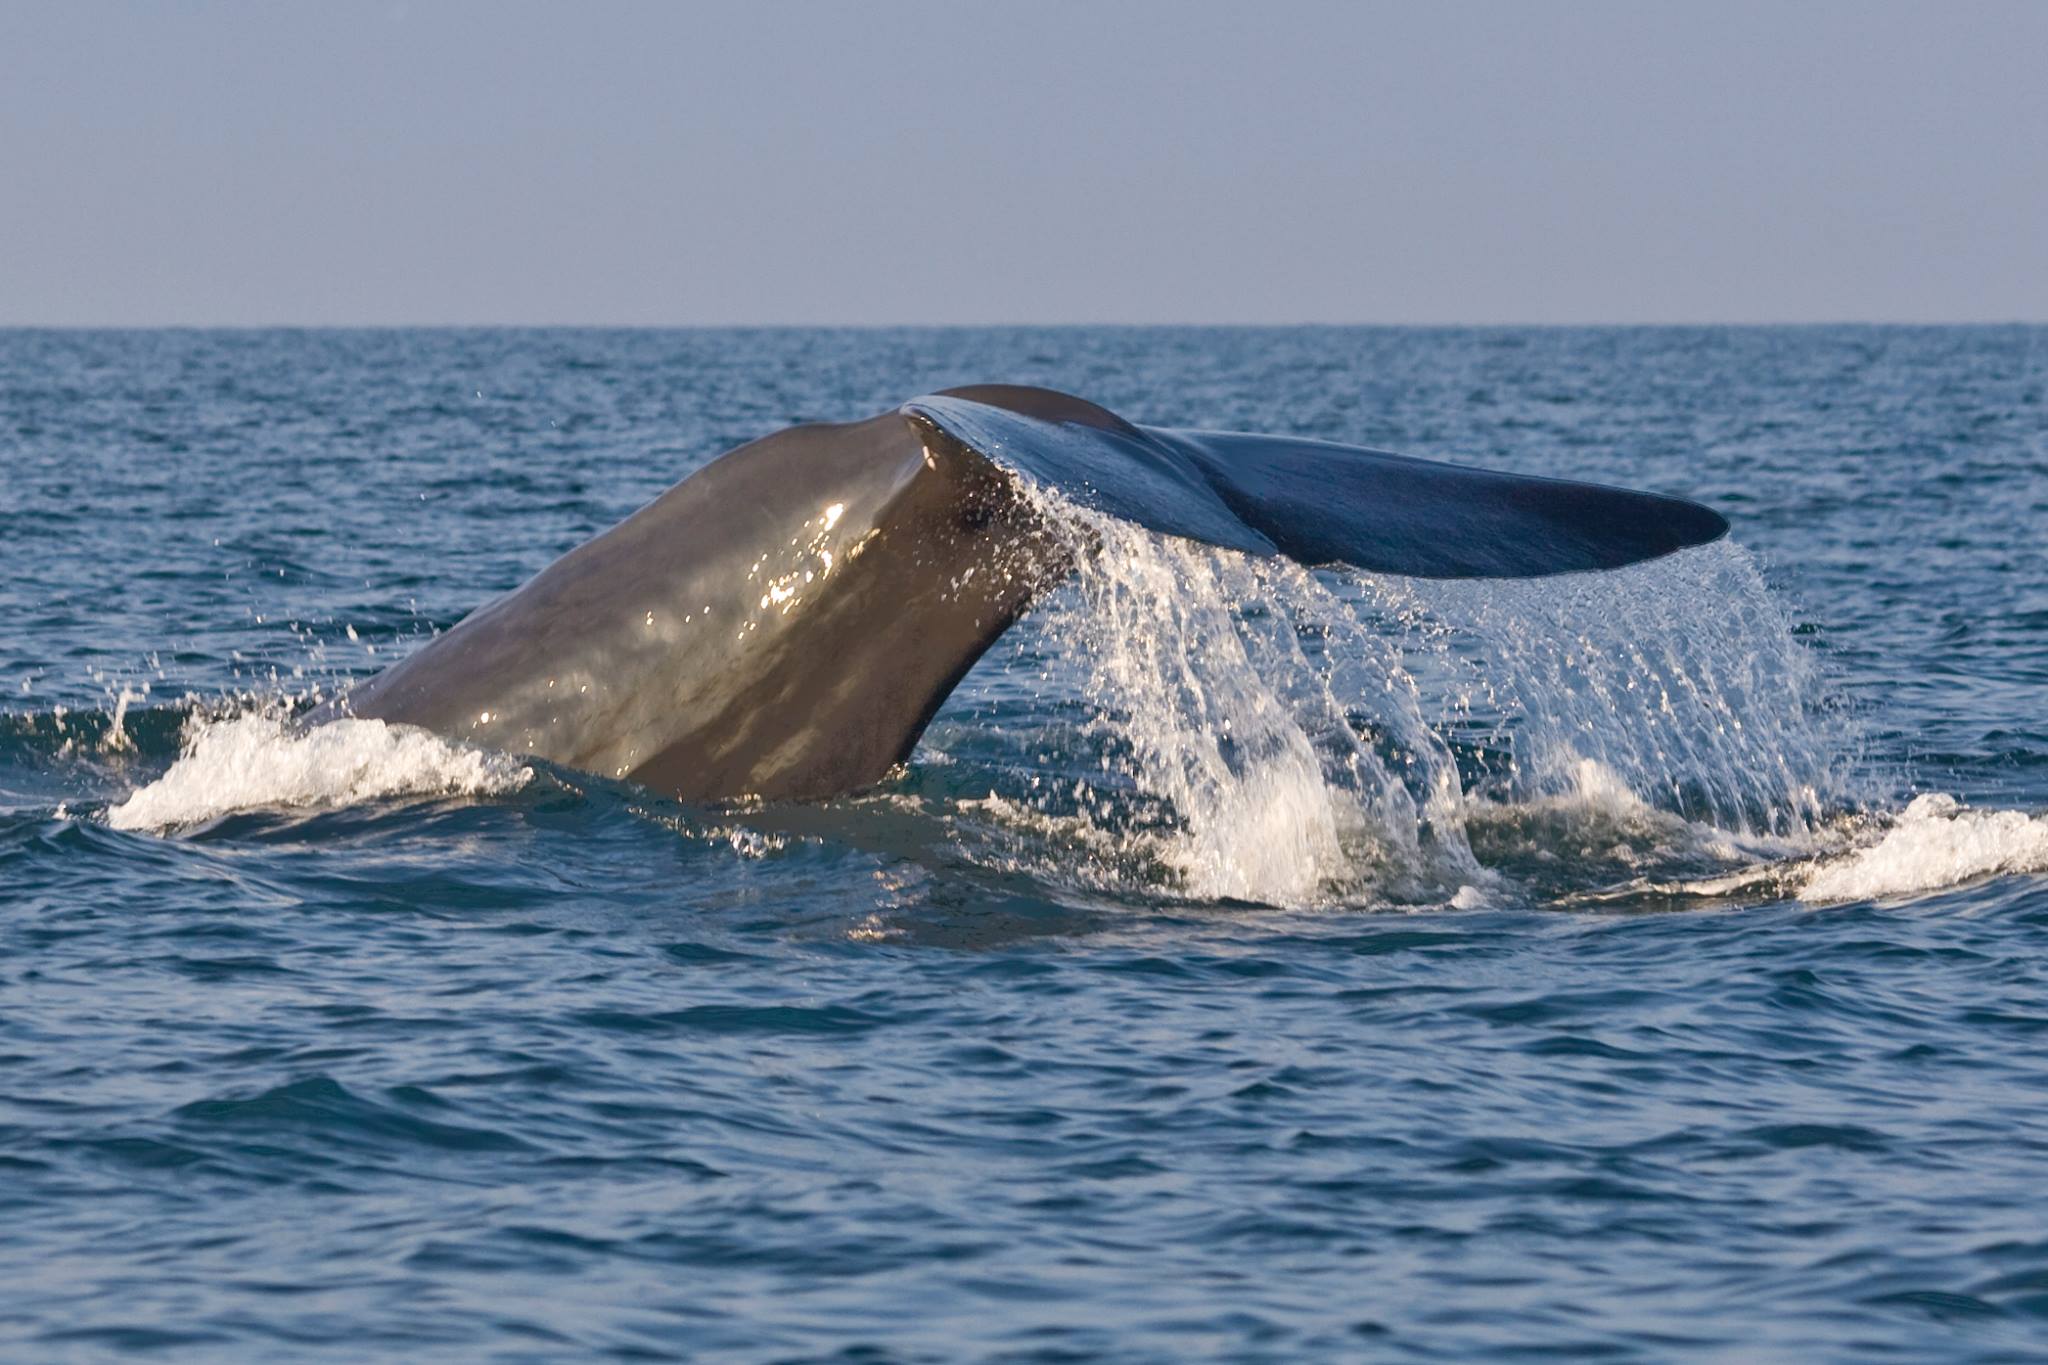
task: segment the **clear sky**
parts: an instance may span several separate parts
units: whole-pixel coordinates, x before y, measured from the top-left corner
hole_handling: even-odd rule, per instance
[[[885,3],[113,3],[0,0],[0,324],[1909,321],[2048,320],[2048,1],[1473,2]]]

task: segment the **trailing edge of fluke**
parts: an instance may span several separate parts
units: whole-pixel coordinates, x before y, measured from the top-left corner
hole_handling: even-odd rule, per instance
[[[1139,427],[1092,403],[1045,389],[991,385],[949,390],[858,423],[802,425],[753,441],[713,461],[610,530],[573,550],[313,717],[377,718],[646,785],[688,800],[828,798],[874,784],[905,758],[948,693],[995,639],[1071,568],[1074,538],[1051,534],[1024,482],[1048,487],[1078,506],[1167,534],[1250,553],[1420,577],[1525,577],[1619,567],[1715,540],[1729,528],[1716,511],[1678,498],[1583,483],[1513,475],[1299,438]]]

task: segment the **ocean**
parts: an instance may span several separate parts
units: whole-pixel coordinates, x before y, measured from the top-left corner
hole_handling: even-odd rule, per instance
[[[0,331],[0,1354],[19,1359],[1041,1361],[2048,1359],[2048,327]],[[1688,496],[1728,515],[1730,539],[1610,574],[1446,583],[1290,567],[1102,524],[1087,563],[975,667],[904,767],[877,790],[821,804],[688,806],[627,784],[357,720],[303,733],[290,724],[738,443],[798,421],[863,418],[920,393],[974,381],[1049,385],[1149,424],[1287,433]]]

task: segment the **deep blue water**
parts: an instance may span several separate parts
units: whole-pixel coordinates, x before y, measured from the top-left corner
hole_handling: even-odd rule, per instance
[[[13,1358],[1007,1360],[2048,1358],[2048,472],[2048,328],[0,333],[0,1350]],[[997,647],[882,792],[816,807],[701,809],[582,775],[353,731],[293,739],[273,717],[369,673],[731,446],[796,420],[861,417],[938,386],[988,380],[1050,384],[1150,423],[1281,431],[1696,496],[1729,514],[1735,541],[1613,576],[1496,587],[1289,575],[1133,536]],[[1271,741],[1212,763],[1219,714]]]

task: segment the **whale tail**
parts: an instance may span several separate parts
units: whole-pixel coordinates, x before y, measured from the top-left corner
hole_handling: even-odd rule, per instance
[[[1522,577],[1618,567],[1718,538],[1728,524],[1707,507],[1660,495],[1441,464],[1312,440],[1138,427],[1089,402],[1043,389],[983,385],[933,395],[863,422],[801,426],[756,441],[716,460],[610,531],[579,547],[348,695],[336,712],[385,719],[650,785],[686,799],[824,798],[874,784],[906,757],[948,693],[994,640],[1072,567],[1068,539],[1047,533],[1019,480],[1049,486],[1080,506],[1162,532],[1254,554],[1426,577]]]

